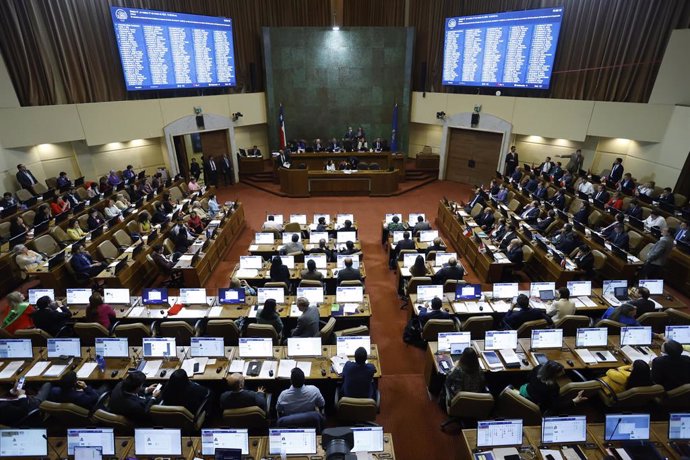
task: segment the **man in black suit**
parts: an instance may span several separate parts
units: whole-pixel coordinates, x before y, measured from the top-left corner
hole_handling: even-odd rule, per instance
[[[408,230],[403,233],[403,239],[398,242],[395,247],[391,255],[390,267],[395,269],[395,263],[401,250],[406,249],[410,249],[415,250],[415,245],[414,241],[410,238],[410,234]]]
[[[549,210],[546,218],[542,219],[537,219],[537,223],[534,226],[535,229],[541,233],[545,232],[548,227],[555,221],[556,214],[554,210]]]
[[[662,385],[667,392],[685,384],[690,383],[690,357],[683,356],[683,346],[679,343],[673,340],[668,340],[662,346],[662,355],[654,359],[651,364],[652,372],[652,379],[654,383]]]
[[[645,313],[654,312],[656,308],[653,301],[649,300],[650,294],[649,290],[645,287],[638,287],[637,291],[640,297],[637,299],[628,302],[637,308],[636,315],[638,318]]]
[[[591,249],[587,244],[582,244],[578,249],[573,260],[576,265],[578,269],[585,271],[586,276],[591,278],[594,273],[593,271],[594,259]]]
[[[597,191],[594,195],[594,199],[601,202],[606,203],[609,201],[610,197],[610,193],[606,190],[606,186],[604,184],[600,184]]]
[[[328,248],[326,239],[320,239],[318,246],[313,248],[309,252],[313,254],[316,253],[324,253],[326,256],[328,262],[332,262],[336,259],[332,250]]]
[[[443,243],[442,238],[438,237],[433,240],[433,244],[429,245],[426,250],[426,254],[428,257],[428,254],[432,251],[437,251],[442,252],[446,251],[446,247],[442,245],[444,244]]]
[[[625,230],[624,225],[619,222],[615,225],[614,230],[607,239],[614,245],[626,251],[630,250],[629,249],[629,237]]]
[[[547,187],[544,181],[539,181],[535,190],[533,193],[533,197],[538,200],[542,200],[547,198]]]
[[[342,149],[336,138],[332,138],[329,143],[326,150],[330,152],[338,152]]]
[[[262,155],[260,149],[255,145],[250,149],[248,151],[248,156],[259,157],[263,156]]]
[[[565,206],[565,189],[561,188],[556,193],[551,199],[550,201],[553,206],[560,210],[563,210]]]
[[[513,264],[515,270],[521,270],[523,265],[523,255],[522,243],[519,238],[514,238],[510,243],[507,248],[506,252],[506,256]]]
[[[72,316],[71,312],[56,301],[52,301],[49,296],[41,296],[36,302],[36,311],[30,314],[35,326],[40,329],[55,337],[62,328],[66,326]]]
[[[51,383],[45,382],[41,387],[37,394],[34,396],[27,395],[25,390],[13,388],[9,390],[9,395],[4,397],[0,401],[0,424],[7,426],[14,426],[31,412],[39,408],[40,404],[48,398],[52,387]]]
[[[453,257],[448,259],[448,263],[444,265],[441,269],[436,272],[433,278],[435,284],[444,284],[448,280],[462,280],[464,276],[464,268],[458,264],[457,259]]]
[[[624,168],[622,164],[622,158],[616,158],[612,166],[612,168],[607,180],[611,187],[615,187],[617,183],[621,180],[624,172]]]
[[[63,195],[63,200],[65,200],[70,203],[70,207],[74,207],[74,206],[78,205],[81,200],[80,198],[75,191],[74,187],[70,187],[68,191]]]
[[[383,142],[381,138],[376,138],[372,144],[372,149],[376,152],[380,152],[382,151],[384,147]]]
[[[518,237],[515,225],[509,224],[507,230],[504,234],[500,240],[499,249],[504,252],[508,247],[512,240]]]
[[[503,321],[507,328],[516,330],[524,323],[530,321],[542,319],[546,320],[549,324],[553,324],[553,322],[549,316],[542,310],[530,307],[529,297],[524,294],[519,294],[516,301],[505,315]]]
[[[140,424],[151,424],[149,410],[152,405],[157,404],[160,391],[155,389],[157,385],[151,385],[143,389],[146,378],[145,373],[138,371],[134,371],[129,373],[126,377],[115,386],[111,394],[109,404],[109,410],[119,415],[123,415],[134,422]]]
[[[232,373],[226,379],[229,390],[222,393],[220,397],[220,406],[222,410],[229,409],[238,409],[248,407],[257,406],[267,411],[266,403],[266,399],[264,387],[260,386],[257,391],[245,390],[244,385],[245,381],[244,376],[240,373]]]
[[[232,162],[230,157],[226,152],[221,158],[221,172],[223,176],[225,186],[234,184],[233,169]]]
[[[642,220],[643,215],[642,211],[642,207],[639,205],[639,201],[634,197],[630,202],[627,208],[624,213],[629,216],[634,217],[640,220]]]
[[[494,227],[490,234],[490,238],[494,241],[500,241],[507,231],[508,227],[505,218],[500,218],[497,223],[495,223]]]
[[[614,222],[605,227],[601,229],[601,233],[604,238],[608,239],[613,232],[617,224],[624,224],[625,220],[623,213],[617,213],[614,219]]]
[[[491,228],[495,220],[494,213],[492,208],[487,206],[484,209],[481,214],[480,214],[475,218],[475,222],[484,230],[486,231]]]
[[[204,163],[205,175],[206,181],[206,185],[212,185],[217,186],[218,166],[216,162],[212,156],[208,156]]]
[[[353,268],[353,261],[351,257],[347,257],[344,262],[345,267],[338,271],[337,280],[339,284],[346,280],[361,280],[361,273],[359,269]]]
[[[27,169],[25,165],[19,164],[17,167],[18,171],[16,174],[17,181],[18,181],[22,188],[29,190],[33,195],[37,195],[37,193],[34,188],[34,187],[38,182],[34,175]]]
[[[519,163],[518,154],[516,150],[516,146],[511,146],[510,151],[506,154],[505,165],[505,173],[507,176],[511,176],[517,167]]]
[[[450,316],[448,312],[442,310],[443,303],[442,300],[437,297],[431,300],[431,309],[427,309],[426,307],[419,307],[419,321],[423,327],[429,319],[450,319]]]
[[[475,196],[473,198],[464,208],[465,212],[470,213],[472,209],[476,204],[480,204],[483,207],[485,204],[485,193],[479,188],[477,188],[475,192]]]
[[[554,238],[553,243],[556,249],[565,253],[565,254],[569,254],[576,248],[578,243],[577,238],[572,229],[572,224],[566,224],[558,235]]]
[[[196,158],[192,158],[190,166],[190,175],[196,179],[198,181],[201,175],[201,168]]]
[[[520,215],[521,218],[527,223],[531,225],[537,222],[537,220],[540,214],[539,202],[535,200],[525,207]]]

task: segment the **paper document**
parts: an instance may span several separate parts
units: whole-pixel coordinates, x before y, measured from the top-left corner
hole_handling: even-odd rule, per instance
[[[297,318],[301,316],[302,314],[302,312],[298,309],[296,304],[292,304],[291,306],[290,313],[290,317],[293,318]]]
[[[88,362],[83,364],[77,373],[77,378],[82,379],[87,379],[96,368],[98,363],[94,362]]]
[[[181,368],[185,370],[188,376],[195,374],[203,374],[208,362],[208,358],[202,357],[197,358],[193,358],[184,360],[182,364]],[[199,365],[198,370],[194,373],[194,366],[197,362]]]
[[[25,362],[21,361],[13,361],[8,363],[0,373],[0,379],[8,379],[12,377],[22,365]]]
[[[291,375],[291,371],[296,367],[296,361],[291,359],[281,359],[279,363],[278,371],[277,376],[279,378],[285,378],[289,379]]]
[[[496,460],[504,460],[508,457],[514,456],[519,458],[519,453],[517,449],[513,447],[507,448],[494,448],[492,451]]]
[[[593,354],[587,349],[584,349],[578,348],[574,350],[575,352],[582,361],[587,364],[596,364],[597,360]]]
[[[410,271],[408,267],[400,267],[400,272],[402,277],[410,277],[411,275]]]
[[[26,373],[25,377],[35,377],[41,375],[44,370],[50,365],[50,361],[39,361],[34,364],[34,366]]]
[[[202,308],[183,308],[174,316],[177,318],[196,318],[205,316],[208,309]]]
[[[343,355],[337,355],[330,358],[330,359],[332,363],[333,370],[338,374],[342,374],[343,369],[345,364],[349,362],[349,358],[347,356]]]
[[[517,355],[515,351],[511,349],[503,349],[498,351],[498,352],[506,363],[506,364],[510,364],[519,363],[520,359]]]
[[[563,447],[561,451],[561,452],[563,456],[564,460],[580,460],[580,456],[578,453],[578,451],[571,447]]]
[[[163,362],[163,360],[151,360],[146,362],[143,372],[147,378],[155,377]]]
[[[128,315],[128,317],[140,317],[144,313],[145,307],[141,306],[141,307],[133,307]]]
[[[308,379],[311,373],[312,362],[310,361],[297,361],[296,366],[297,367],[303,371],[304,374]]]
[[[622,460],[633,460],[623,447],[619,448],[612,449],[618,454],[618,458]]]
[[[221,316],[223,311],[223,307],[221,306],[215,306],[210,309],[208,315],[209,317],[216,318]]]
[[[256,318],[258,311],[258,305],[255,305],[251,306],[248,313],[248,317],[251,318]]]
[[[597,307],[597,304],[589,297],[577,297],[573,300],[576,300],[580,302],[584,307]]]
[[[57,377],[61,375],[65,370],[68,366],[67,364],[54,364],[43,373],[43,377]]]
[[[237,360],[232,360],[232,361],[228,369],[229,374],[230,373],[242,373],[244,370],[245,364],[245,360],[241,359],[235,359]]]
[[[191,262],[194,256],[195,255],[189,254],[184,254],[186,255],[182,255],[178,260],[179,263],[181,261],[186,262]]]
[[[349,314],[356,313],[361,304],[356,303],[345,303],[343,306],[343,312],[347,314]]]
[[[554,460],[563,460],[563,458],[560,451],[555,449],[540,449],[541,457],[543,458],[547,458],[547,455],[551,455],[553,459]]]
[[[511,306],[510,302],[505,301],[501,300],[496,300],[498,301],[491,301],[491,305],[492,309],[496,312],[503,313],[507,312],[510,308]]]
[[[209,225],[214,226],[219,226],[221,224],[221,220],[219,219],[214,219],[209,222]]]
[[[262,379],[275,379],[276,373],[277,371],[278,361],[273,360],[263,361],[260,373],[258,377]],[[272,372],[270,376],[270,371]]]
[[[239,268],[235,273],[235,276],[239,278],[253,278],[257,277],[259,273],[259,269],[243,269]]]
[[[611,353],[608,351],[597,351],[593,353],[598,362],[616,362],[617,360],[615,356]]]
[[[621,350],[628,359],[632,362],[639,359],[649,363],[657,356],[645,347],[643,347],[647,353],[646,355],[640,352],[631,346],[627,345],[621,348]]]
[[[259,249],[259,245],[257,244],[251,244],[249,247],[249,251],[258,251]]]

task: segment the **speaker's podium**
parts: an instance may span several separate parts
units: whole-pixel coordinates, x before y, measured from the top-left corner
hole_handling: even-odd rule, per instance
[[[290,197],[328,196],[339,195],[390,196],[396,193],[398,188],[398,169],[389,170],[333,171],[281,168],[278,171],[281,192]]]

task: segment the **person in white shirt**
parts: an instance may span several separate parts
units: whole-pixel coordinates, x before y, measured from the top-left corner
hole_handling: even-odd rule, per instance
[[[579,185],[577,191],[585,194],[590,196],[594,194],[594,190],[593,186],[586,177]]]
[[[291,372],[291,387],[280,393],[277,400],[276,409],[280,417],[284,416],[317,411],[325,406],[325,401],[318,388],[313,385],[305,385],[305,376],[303,371],[299,368],[294,368]]]
[[[117,194],[115,204],[118,208],[118,209],[123,210],[127,209],[131,206],[132,206],[131,202],[122,194]]]
[[[566,287],[562,287],[558,289],[558,300],[552,302],[547,308],[547,315],[551,317],[555,323],[567,315],[572,315],[576,314],[576,306],[570,299],[570,290]]]
[[[643,221],[646,229],[653,227],[657,227],[660,229],[667,228],[667,222],[663,216],[657,215],[655,211],[652,211],[648,217]]]
[[[282,232],[283,230],[283,226],[275,221],[273,216],[269,215],[266,222],[262,225],[262,230],[274,231]]]
[[[27,248],[24,244],[18,244],[13,249],[16,255],[15,257],[15,261],[22,273],[22,278],[27,278],[27,270],[35,270],[43,263],[44,257],[36,252]]]
[[[114,217],[122,215],[121,214],[121,210],[117,207],[113,201],[113,200],[108,199],[104,208],[104,213],[106,217],[106,218],[110,219]]]
[[[654,192],[655,187],[655,183],[652,181],[642,184],[637,187],[636,195],[640,196],[641,195],[645,195],[649,197],[651,197],[653,192]]]
[[[328,160],[327,165],[326,163],[325,170],[328,171],[334,171],[336,170],[336,166],[333,162],[332,160]]]

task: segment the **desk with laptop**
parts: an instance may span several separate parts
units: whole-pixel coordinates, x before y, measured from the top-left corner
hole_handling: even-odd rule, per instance
[[[313,249],[318,248],[321,240],[325,240],[327,247],[332,250],[341,250],[345,248],[348,241],[354,242],[354,248],[361,252],[361,242],[358,241],[356,231],[339,231],[332,236],[328,231],[318,231],[314,230],[308,232],[308,238],[303,239],[301,232],[281,232],[281,238],[276,239],[274,233],[270,232],[256,232],[254,239],[250,244],[248,248],[248,252],[253,255],[260,255],[265,258],[268,258],[279,254],[284,248],[285,244],[292,241],[292,236],[296,234],[304,246],[305,251],[309,251]]]

